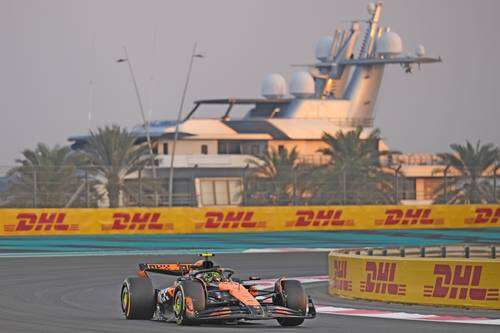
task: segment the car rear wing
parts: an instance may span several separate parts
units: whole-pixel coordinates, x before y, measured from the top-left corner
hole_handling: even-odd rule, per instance
[[[190,270],[193,264],[182,264],[178,263],[172,264],[145,263],[139,263],[139,270],[138,275],[142,275],[146,272],[158,273],[163,274],[177,276],[181,276],[187,274]]]

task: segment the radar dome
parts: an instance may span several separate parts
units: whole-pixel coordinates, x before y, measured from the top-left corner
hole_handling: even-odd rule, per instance
[[[281,98],[286,95],[286,82],[283,76],[279,74],[273,73],[266,76],[262,82],[261,89],[261,94],[266,98],[270,99]]]
[[[377,43],[377,54],[384,56],[389,56],[389,57],[398,55],[402,53],[403,49],[401,37],[396,33],[392,31],[385,31],[381,36]]]
[[[317,59],[322,62],[327,62],[331,57],[332,45],[334,41],[333,37],[329,36],[322,36],[318,41],[316,45],[315,54]]]
[[[313,77],[307,72],[303,71],[293,73],[290,83],[290,93],[298,98],[305,98],[313,96],[315,92],[315,85]]]
[[[424,57],[426,55],[426,51],[424,46],[422,45],[418,45],[415,52],[418,58],[419,57]]]

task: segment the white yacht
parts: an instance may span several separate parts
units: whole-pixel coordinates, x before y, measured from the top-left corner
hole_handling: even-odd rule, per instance
[[[372,131],[374,110],[384,72],[389,65],[398,65],[406,74],[425,64],[440,62],[440,57],[427,57],[424,46],[418,45],[413,53],[404,53],[402,38],[381,23],[382,3],[368,4],[368,19],[352,21],[345,30],[337,29],[333,35],[320,38],[315,48],[316,63],[294,66],[300,71],[294,72],[289,83],[279,74],[273,73],[264,78],[261,89],[261,97],[253,99],[230,98],[198,100],[179,124],[173,165],[175,170],[174,193],[191,193],[184,197],[176,195],[175,204],[188,204],[200,206],[215,205],[239,205],[242,199],[239,194],[244,186],[244,178],[249,166],[249,160],[269,149],[290,149],[295,146],[304,162],[316,164],[326,163],[327,159],[317,150],[325,146],[322,137],[323,133],[335,134],[339,131],[349,131],[361,125],[366,133]],[[158,171],[160,178],[168,178],[172,158],[171,153],[176,131],[176,121],[150,121],[149,131],[158,163]],[[415,192],[407,199],[418,200],[428,199],[423,195],[417,197],[417,187],[422,187],[425,180],[420,171],[413,179],[411,165],[407,165],[410,192]],[[203,118],[203,108],[209,105],[220,106],[220,118]],[[231,112],[235,106],[248,108],[246,114],[240,118],[233,118]],[[70,138],[75,149],[86,143],[86,136]],[[133,130],[140,140],[145,140],[146,134],[144,126],[138,126]],[[420,164],[432,162],[432,155],[429,160],[424,158]],[[381,141],[378,149],[387,149]]]

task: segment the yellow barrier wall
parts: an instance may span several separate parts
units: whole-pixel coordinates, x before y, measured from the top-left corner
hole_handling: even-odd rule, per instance
[[[276,207],[176,208],[132,208],[110,209],[0,209],[0,236],[17,235],[52,235],[91,234],[176,233],[252,232],[300,230],[358,230],[393,229],[469,228],[500,226],[500,205],[460,205],[456,206],[434,205],[432,206],[310,206]]]
[[[350,298],[354,298],[383,301],[419,304],[461,306],[494,309],[500,309],[499,291],[500,285],[500,261],[484,259],[407,258],[362,256],[343,254],[332,252],[329,257],[329,272],[330,276],[329,287],[330,293]]]

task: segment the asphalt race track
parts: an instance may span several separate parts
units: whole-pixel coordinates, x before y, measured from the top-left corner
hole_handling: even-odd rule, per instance
[[[106,235],[92,236],[4,237],[0,238],[0,257],[54,255],[60,255],[77,254],[81,255],[112,254],[163,254],[196,253],[200,250],[207,250],[217,252],[242,252],[250,249],[303,248],[337,248],[398,246],[426,246],[465,243],[472,244],[500,244],[500,228],[480,229],[391,230],[353,231],[331,231],[248,233],[218,234],[166,235]]]
[[[192,261],[195,257],[187,255],[177,256],[172,255],[152,256],[131,255],[127,256],[41,257],[37,258],[0,258],[0,332],[191,332],[317,332],[432,332],[499,332],[499,326],[427,322],[377,318],[355,317],[321,314],[316,319],[306,321],[303,326],[295,328],[282,328],[274,321],[253,322],[236,325],[189,327],[179,327],[172,323],[145,321],[126,321],[121,313],[119,303],[119,290],[124,276],[135,274],[137,262],[144,261],[169,262],[182,261]],[[236,269],[240,276],[259,275],[263,278],[271,278],[281,275],[290,276],[310,276],[327,274],[327,253],[310,252],[308,253],[258,253],[220,254],[215,259],[219,264]],[[367,302],[358,302],[336,299],[326,294],[326,284],[311,284],[307,288],[317,303],[343,306],[369,308],[383,308],[401,311],[460,316],[482,316],[492,318],[500,318],[500,312],[392,305],[383,305]],[[169,282],[155,278],[157,285],[161,287]]]

